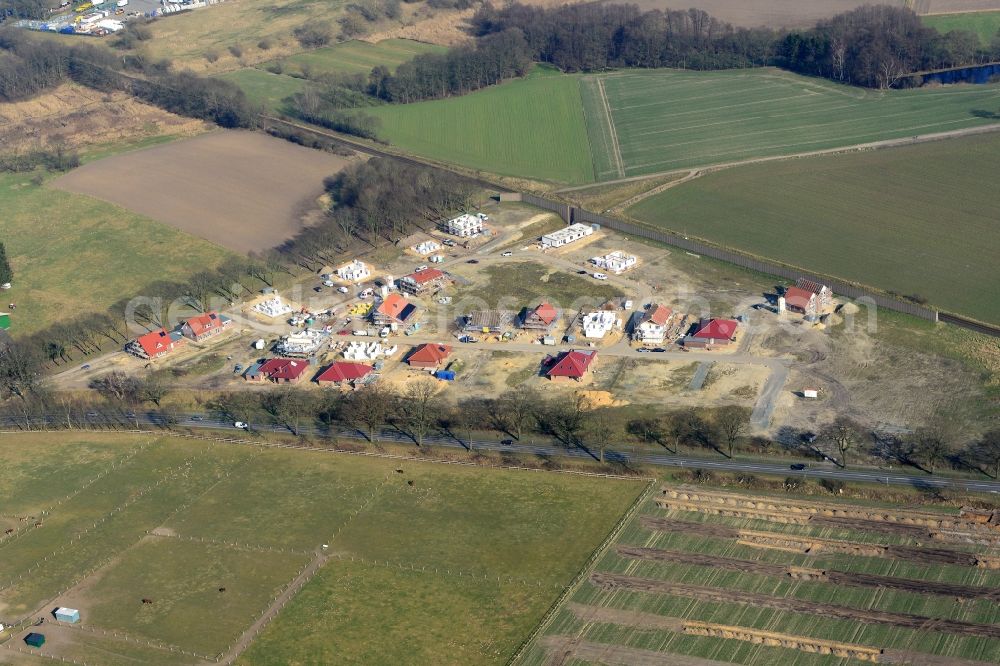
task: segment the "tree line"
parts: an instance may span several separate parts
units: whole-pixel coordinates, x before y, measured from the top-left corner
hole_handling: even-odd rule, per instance
[[[489,36],[515,29],[522,33],[532,59],[552,64],[565,71],[595,71],[620,67],[712,69],[774,65],[861,86],[885,88],[898,84],[906,74],[921,70],[969,65],[1000,58],[1000,39],[983,46],[974,32],[952,31],[942,35],[936,29],[924,27],[919,18],[911,9],[881,5],[861,7],[818,23],[813,29],[785,31],[762,28],[736,28],[694,8],[686,11],[640,11],[636,6],[591,3],[548,8],[512,3],[499,8],[486,3],[471,20],[475,35]]]
[[[125,91],[146,102],[178,114],[210,121],[224,127],[252,127],[256,123],[257,109],[252,106],[241,89],[230,82],[219,79],[201,77],[189,72],[173,72],[169,61],[146,62],[141,59],[126,60],[133,71],[130,75],[122,71],[125,65],[109,50],[87,43],[66,44],[50,41],[43,42],[27,31],[5,27],[0,32],[0,101],[16,101],[28,99],[68,81],[72,81],[104,92]]]
[[[738,454],[797,456],[803,459],[832,460],[843,469],[859,463],[898,463],[932,474],[943,468],[973,470],[995,479],[1000,478],[1000,430],[993,429],[965,442],[940,424],[923,427],[907,435],[889,436],[870,433],[849,418],[839,418],[806,440],[798,433],[792,441],[780,433],[776,439],[748,435],[750,411],[743,407],[657,409],[641,413],[594,405],[583,396],[549,395],[524,385],[491,397],[460,397],[441,389],[440,382],[427,377],[400,387],[380,381],[349,392],[282,386],[265,390],[220,392],[203,406],[221,418],[256,425],[276,425],[299,437],[319,426],[331,433],[350,428],[377,447],[386,436],[396,442],[401,434],[419,448],[441,439],[458,443],[474,454],[478,437],[527,443],[544,442],[587,452],[596,462],[608,462],[607,450],[639,444],[661,448],[672,454],[706,450],[731,458]],[[156,370],[140,377],[115,370],[91,382],[92,396],[50,392],[40,387],[32,400],[12,400],[0,406],[0,415],[13,419],[27,429],[37,428],[41,418],[48,418],[47,427],[86,427],[88,412],[109,409],[109,415],[134,419],[138,410],[152,410],[167,427],[180,420],[169,398],[172,394],[170,370]],[[0,354],[0,377],[4,381],[21,370],[6,354]],[[795,485],[798,480],[790,476],[785,483]]]

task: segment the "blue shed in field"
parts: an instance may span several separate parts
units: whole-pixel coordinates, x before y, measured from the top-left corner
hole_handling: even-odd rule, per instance
[[[39,648],[43,646],[46,640],[44,635],[39,633],[32,632],[25,636],[24,641],[26,644],[32,647]]]
[[[62,622],[72,623],[76,623],[80,621],[80,615],[79,610],[65,607],[59,607],[54,610],[55,619]]]
[[[435,373],[436,378],[440,380],[449,381],[454,381],[456,376],[455,371],[441,370]]]

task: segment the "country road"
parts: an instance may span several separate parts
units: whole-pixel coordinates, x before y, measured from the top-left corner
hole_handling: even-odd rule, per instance
[[[610,447],[605,450],[605,460],[626,466],[639,465],[754,473],[872,483],[931,489],[940,488],[1000,494],[1000,481],[961,478],[875,469],[843,469],[830,463],[809,463],[805,469],[792,471],[787,463],[752,460],[682,456],[669,453],[638,453]],[[597,453],[578,447],[570,448],[552,445],[520,443],[503,444],[503,440],[472,440],[471,447],[475,450],[537,456],[545,458],[570,458],[597,461]],[[245,439],[247,435],[273,433],[289,434],[289,430],[283,426],[267,424],[252,424],[253,433],[246,434],[233,428],[232,421],[208,414],[190,413],[176,416],[175,426],[206,431],[225,431],[229,436],[242,435],[247,442],[267,445],[266,441]],[[91,427],[135,428],[144,426],[163,429],[163,434],[170,434],[162,417],[152,412],[137,413],[133,419],[121,413],[93,414],[86,419]],[[299,427],[299,434],[319,437],[368,441],[362,432],[351,429],[331,429],[315,426]],[[470,450],[469,442],[447,435],[426,435],[424,444],[448,448]],[[414,445],[412,438],[399,430],[383,430],[377,437],[379,441]],[[0,419],[0,432],[27,432],[22,420],[7,417]],[[63,423],[64,416],[49,415],[32,421],[32,430]]]

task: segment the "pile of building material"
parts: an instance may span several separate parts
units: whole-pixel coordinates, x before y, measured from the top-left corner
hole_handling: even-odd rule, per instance
[[[394,345],[390,346],[384,346],[378,342],[367,342],[353,341],[348,344],[342,355],[346,360],[353,361],[366,361],[392,357],[398,351],[398,347]]]
[[[294,308],[283,302],[279,295],[275,294],[273,298],[261,302],[254,306],[254,310],[268,317],[278,317],[286,315],[292,312]]]

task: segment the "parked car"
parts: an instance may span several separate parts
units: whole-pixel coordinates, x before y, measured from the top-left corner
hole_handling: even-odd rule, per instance
[[[81,366],[81,370],[88,370],[92,367],[89,364],[85,364]]]
[[[503,439],[505,440],[501,440],[500,444],[503,446],[509,446],[513,445],[513,440],[509,439]]]
[[[350,331],[346,329],[342,329],[338,331],[337,330],[337,335],[344,336],[350,335]]]
[[[655,353],[661,353],[666,352],[666,349],[661,347],[657,347],[650,350]]]
[[[349,292],[349,289],[345,286],[341,286],[336,290],[340,293],[345,293],[345,294]]]
[[[313,291],[319,293],[323,291],[323,288],[320,286],[314,287]]]
[[[806,469],[807,465],[802,463],[796,463],[790,465],[790,469],[796,471],[801,471]]]
[[[423,271],[428,269],[428,265],[421,265],[416,267],[415,272],[418,272]]]
[[[248,430],[249,428],[249,424],[241,421],[237,421],[234,423],[234,427],[238,429]]]
[[[467,264],[478,264],[479,262],[479,261],[475,259],[471,259],[467,261]]]
[[[594,272],[592,276],[594,279],[601,280],[606,280],[609,278],[606,274]]]
[[[190,420],[192,421],[199,422],[204,420],[203,416],[197,415],[193,415]]]
[[[578,276],[579,275],[587,275],[588,273],[588,271],[584,270],[581,270],[577,271]]]
[[[501,256],[504,257],[509,257],[513,255],[512,251],[504,251]]]
[[[642,353],[646,353],[651,351],[650,349],[646,348],[639,348],[637,351],[637,352]]]

